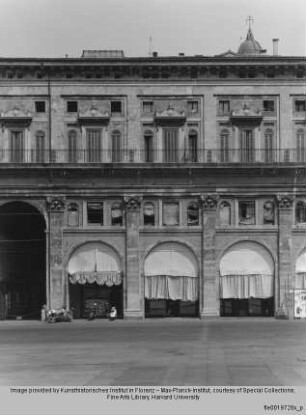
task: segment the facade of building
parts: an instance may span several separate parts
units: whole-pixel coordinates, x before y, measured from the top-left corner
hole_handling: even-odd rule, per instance
[[[50,309],[73,309],[75,318],[84,318],[87,309],[94,306],[98,316],[105,316],[110,305],[117,308],[119,317],[134,318],[161,316],[270,316],[293,312],[290,294],[293,289],[306,287],[306,58],[266,55],[250,30],[236,53],[231,51],[212,57],[183,55],[167,57],[126,58],[122,51],[84,51],[81,58],[49,59],[0,58],[0,318],[37,318],[43,305]]]

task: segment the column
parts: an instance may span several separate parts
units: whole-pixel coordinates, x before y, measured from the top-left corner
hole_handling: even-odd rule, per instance
[[[49,292],[50,298],[48,302],[51,309],[58,309],[65,306],[65,294],[64,286],[65,282],[64,278],[63,249],[63,238],[64,216],[65,202],[63,197],[57,196],[59,197],[48,197],[47,202],[49,214],[49,288]]]
[[[141,306],[142,302],[141,293],[140,268],[139,257],[139,234],[140,212],[141,196],[131,195],[124,197],[126,209],[126,264],[125,287],[124,291],[125,293],[125,301],[124,318],[134,318],[138,319],[143,317],[143,311]]]
[[[203,209],[203,221],[202,236],[203,240],[202,267],[203,271],[202,282],[202,295],[203,301],[201,309],[201,316],[219,316],[219,294],[216,261],[216,220],[218,196],[217,194],[210,194],[201,196]]]
[[[293,294],[292,290],[294,286],[294,273],[292,267],[292,223],[293,215],[292,211],[293,201],[292,197],[286,194],[277,194],[278,208],[278,218],[279,222],[278,243],[278,259],[279,263],[278,270],[278,276],[275,274],[275,307],[276,317],[281,318],[293,318]]]

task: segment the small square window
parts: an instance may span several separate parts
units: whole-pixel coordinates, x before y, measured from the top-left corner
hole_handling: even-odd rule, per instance
[[[306,110],[306,100],[296,100],[295,103],[295,112],[305,112]]]
[[[230,110],[230,101],[228,100],[220,100],[219,103],[219,114],[229,114]]]
[[[239,224],[242,225],[254,225],[255,223],[255,202],[251,201],[243,201],[239,202]]]
[[[274,100],[264,100],[263,103],[263,111],[266,112],[274,112],[275,108],[275,105]]]
[[[46,108],[45,101],[36,101],[35,104],[35,111],[38,113],[45,113]]]
[[[122,102],[120,101],[111,101],[111,113],[114,114],[121,114],[122,110]]]
[[[76,101],[67,101],[67,112],[71,113],[75,113],[78,112],[78,102]]]
[[[198,101],[192,100],[194,101],[188,101],[187,104],[188,111],[194,113],[198,113]]]
[[[103,203],[101,202],[88,202],[87,205],[87,224],[96,224],[103,225]]]
[[[164,203],[163,206],[163,225],[166,226],[175,226],[179,225],[179,204],[174,202],[175,203]]]
[[[143,113],[146,114],[152,114],[154,110],[154,106],[153,101],[144,101],[143,104]]]

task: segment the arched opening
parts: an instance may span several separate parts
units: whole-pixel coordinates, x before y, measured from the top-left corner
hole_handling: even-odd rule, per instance
[[[198,268],[197,261],[193,253],[185,246],[178,243],[171,242],[160,244],[150,252],[145,261],[144,271],[145,285],[145,317],[194,317],[198,316],[199,310],[199,304],[198,300],[199,287]]]
[[[262,246],[253,242],[242,242],[234,245],[225,253],[220,262],[220,294],[221,316],[273,316],[274,312],[274,262],[269,252]]]
[[[94,308],[96,312],[96,317],[101,318],[106,318],[111,307],[116,307],[119,317],[123,317],[122,288],[122,271],[120,258],[115,250],[109,246],[101,242],[89,242],[77,248],[71,256],[68,265],[69,291],[70,308],[73,312],[74,318],[86,318],[89,311]]]
[[[0,319],[13,319],[17,318],[28,319],[40,318],[40,311],[43,305],[46,304],[46,266],[45,221],[42,214],[35,207],[23,202],[10,202],[0,207]]]

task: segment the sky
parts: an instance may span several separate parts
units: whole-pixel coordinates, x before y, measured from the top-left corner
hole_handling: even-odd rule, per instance
[[[0,57],[9,57],[80,57],[83,49],[117,49],[124,50],[126,56],[148,56],[150,51],[158,51],[159,56],[173,56],[184,52],[187,56],[198,55],[211,56],[230,50],[237,51],[240,43],[245,39],[248,27],[246,20],[250,14],[254,21],[252,28],[255,38],[268,53],[272,55],[272,38],[279,38],[279,54],[285,56],[306,56],[306,0],[0,0]]]

